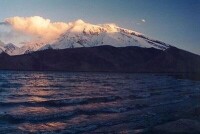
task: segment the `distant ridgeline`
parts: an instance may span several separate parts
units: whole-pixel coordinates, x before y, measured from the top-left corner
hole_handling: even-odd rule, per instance
[[[118,47],[108,46],[104,45],[104,46],[89,47],[75,48],[62,49],[58,50],[50,49],[43,50],[21,55],[11,56],[4,52],[0,53],[0,70],[24,70],[47,71],[87,71],[92,72],[96,71],[113,72],[175,72],[182,72],[193,73],[200,72],[200,56],[191,53],[171,46],[165,50],[162,50],[154,48],[145,48],[133,46],[122,47]]]

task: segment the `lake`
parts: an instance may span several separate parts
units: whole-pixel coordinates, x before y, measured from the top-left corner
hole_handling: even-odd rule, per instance
[[[189,79],[182,79],[169,74],[148,74],[104,73],[90,73],[82,72],[76,73],[70,72],[26,72],[4,71],[0,71],[0,132],[3,133],[15,134],[20,133],[67,133],[118,133],[122,134],[131,133],[148,133],[157,125],[184,118],[193,118],[189,112],[192,109],[200,105],[200,81]]]

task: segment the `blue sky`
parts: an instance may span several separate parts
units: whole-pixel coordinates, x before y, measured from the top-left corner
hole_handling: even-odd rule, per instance
[[[115,23],[120,26],[126,28],[134,30],[142,33],[148,36],[174,45],[178,47],[195,53],[200,54],[200,45],[199,41],[200,35],[200,0],[0,0],[0,21],[2,22],[6,18],[16,16],[26,17],[33,16],[39,16],[50,19],[52,21],[61,21],[66,22],[73,21],[79,19],[83,19],[84,21],[96,24],[103,23]],[[140,21],[144,18],[145,22]]]

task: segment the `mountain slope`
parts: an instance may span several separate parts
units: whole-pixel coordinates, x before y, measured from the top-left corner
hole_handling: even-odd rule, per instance
[[[10,55],[17,55],[19,52],[20,48],[11,43],[7,44],[3,47],[5,48],[4,52]]]
[[[168,49],[169,45],[159,41],[149,39],[140,33],[130,30],[122,28],[119,27],[114,24],[95,25],[87,23],[81,20],[72,23],[68,30],[63,34],[56,40],[51,44],[46,45],[39,49],[41,50],[48,49],[48,48],[57,49],[73,48],[80,47],[90,47],[106,45],[110,45],[116,47],[132,46],[136,46],[148,48],[152,47],[163,50]]]
[[[93,47],[97,46],[110,45],[115,47],[136,46],[144,48],[151,48],[151,47],[162,50],[165,50],[170,47],[170,45],[163,42],[151,39],[147,37],[140,33],[131,30],[125,29],[115,25],[116,24],[103,24],[95,25],[88,23],[85,22],[81,20],[76,20],[78,21],[68,23],[66,30],[63,34],[59,35],[59,37],[53,40],[49,41],[40,40],[40,39],[33,41],[27,42],[20,48],[15,50],[11,52],[9,51],[8,55],[19,55],[47,49],[64,49],[68,48],[87,47]]]
[[[5,44],[0,40],[0,55],[3,51],[4,53],[5,48],[4,47]]]
[[[19,48],[13,44],[12,43],[6,44],[4,44],[4,43],[0,41],[0,53],[4,52],[10,55],[18,55],[19,53],[20,48]]]
[[[58,50],[52,50],[52,49],[36,52],[18,56],[11,56],[4,54],[0,54],[0,69],[17,70],[43,70],[66,71],[98,71],[121,72],[200,72],[200,56],[191,53],[172,47],[166,50],[161,50],[153,48],[129,47],[122,47],[102,46],[97,47],[85,48],[78,48]]]

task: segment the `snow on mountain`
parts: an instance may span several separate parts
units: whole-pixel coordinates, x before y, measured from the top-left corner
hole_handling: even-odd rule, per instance
[[[0,47],[0,55],[3,51],[4,53],[4,49],[1,45]]]
[[[3,51],[4,53],[5,48],[4,47],[5,44],[0,40],[0,55]]]
[[[78,21],[68,23],[68,27],[67,30],[56,39],[54,41],[48,42],[37,41],[25,43],[23,47],[19,48],[18,48],[12,44],[10,44],[5,48],[0,48],[1,49],[11,55],[18,55],[32,52],[40,50],[51,49],[64,49],[68,48],[85,47],[91,47],[105,45],[110,45],[116,47],[133,46],[137,46],[146,48],[150,48],[151,47],[163,50],[167,49],[170,45],[167,44],[163,42],[155,40],[153,40],[144,36],[143,34],[130,30],[119,27],[114,24],[103,24],[95,25],[88,23],[87,23],[82,20],[76,20]]]
[[[20,48],[11,43],[7,44],[3,47],[6,49],[3,51],[10,55],[18,55],[20,50]]]
[[[19,53],[20,54],[25,54],[33,52],[38,50],[44,46],[48,44],[42,42],[38,41],[39,42],[31,42],[25,43],[25,45],[20,48]]]
[[[4,44],[4,43],[0,41],[0,53],[4,52],[10,55],[18,55],[19,53],[20,48],[19,48],[13,44],[12,43],[6,44]]]
[[[71,27],[55,41],[53,43],[43,46],[45,47],[40,48],[40,50],[49,49],[49,48],[54,49],[77,48],[75,47],[91,47],[103,45],[110,45],[116,47],[132,46],[136,46],[148,48],[152,47],[163,50],[167,49],[170,46],[162,42],[150,39],[146,37],[142,34],[134,31],[122,28],[119,27],[114,24],[95,25],[87,23],[81,20],[77,20],[71,24]]]

